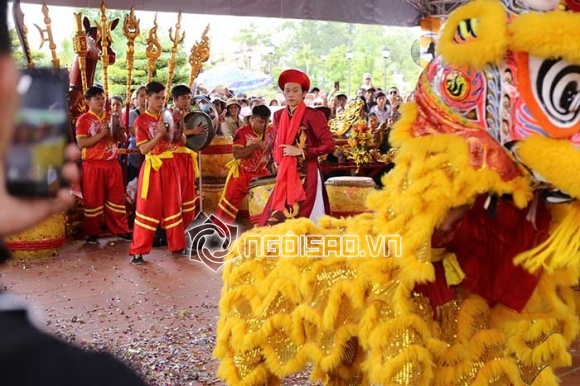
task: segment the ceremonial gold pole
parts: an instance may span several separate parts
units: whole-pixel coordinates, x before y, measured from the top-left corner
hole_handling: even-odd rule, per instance
[[[172,79],[175,68],[177,51],[179,45],[182,44],[185,36],[185,32],[182,33],[180,38],[180,32],[181,24],[180,26],[181,18],[181,11],[178,15],[178,20],[175,26],[176,27],[175,34],[172,34],[172,28],[170,28],[169,33],[169,37],[173,44],[171,51],[171,56],[170,60],[168,64],[168,77],[166,87],[165,101],[165,105],[167,105],[169,99],[171,84],[172,86]]]
[[[35,66],[32,55],[27,36],[28,30],[24,22],[24,15],[21,8],[20,4],[20,0],[16,0],[13,5],[12,11],[16,30],[27,61],[27,68],[34,68]]]
[[[34,24],[38,30],[41,36],[41,41],[39,49],[40,47],[41,49],[45,42],[48,42],[52,57],[52,64],[53,68],[58,69],[60,68],[60,63],[56,51],[56,45],[54,42],[51,27],[51,20],[49,16],[49,10],[47,5],[43,2],[42,10],[44,17],[44,22],[46,27],[43,31],[37,24]]]
[[[109,96],[108,91],[108,72],[109,58],[108,51],[110,31],[111,27],[111,23],[107,23],[106,8],[104,0],[101,5],[101,23],[99,27],[99,37],[101,45],[101,59],[103,74],[103,84],[105,97],[107,101]]]
[[[189,57],[189,62],[191,66],[191,70],[189,80],[189,85],[193,90],[193,85],[195,80],[199,74],[204,63],[208,60],[210,56],[209,41],[207,34],[209,30],[209,24],[204,31],[201,37],[201,42],[197,42],[193,45],[191,49],[191,53]]]
[[[157,23],[157,15],[155,15],[154,23],[154,27],[149,31],[149,36],[147,40],[148,46],[146,50],[146,55],[148,59],[148,72],[147,83],[151,82],[153,77],[153,73],[155,69],[155,65],[162,52],[160,43],[158,41],[157,34],[156,34],[158,26]]]
[[[134,63],[134,41],[140,34],[139,20],[136,17],[134,13],[134,7],[131,7],[130,13],[125,16],[123,27],[123,33],[127,40],[127,50],[126,54],[127,66],[127,79],[126,98],[127,108],[130,104],[131,95],[132,74]]]
[[[87,37],[82,25],[82,13],[74,13],[76,20],[77,27],[77,31],[73,39],[73,45],[74,51],[78,58],[79,68],[79,72],[80,70],[83,92],[83,96],[87,89],[86,63],[86,59],[88,51],[87,42]]]

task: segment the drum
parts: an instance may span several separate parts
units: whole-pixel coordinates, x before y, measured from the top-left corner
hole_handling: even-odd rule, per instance
[[[239,224],[247,228],[252,228],[253,224],[250,220],[249,210],[248,205],[248,196],[246,196],[242,202],[239,209],[236,220]]]
[[[215,213],[218,204],[224,189],[226,179],[222,178],[202,177],[202,187],[203,211],[208,214]]]
[[[233,141],[233,137],[215,136],[209,146],[208,146],[201,151],[201,173],[202,177],[219,178],[226,178],[228,173],[229,169],[226,165],[229,161],[233,160],[232,147]]]
[[[328,179],[325,183],[330,205],[331,215],[338,218],[343,217],[352,216],[363,213],[367,211],[366,204],[366,199],[369,193],[375,191],[376,185],[372,178],[366,177],[345,176],[343,177],[333,177]]]
[[[65,243],[65,223],[64,214],[59,214],[51,217],[34,227],[25,231],[6,237],[4,241],[5,247],[12,252],[12,257],[16,259],[37,259],[58,256],[60,247]]]
[[[260,217],[264,209],[275,186],[276,176],[263,176],[265,177],[254,178],[249,185],[248,202],[249,217],[251,222],[255,225],[257,225]]]
[[[198,111],[194,111],[187,114],[184,119],[185,128],[190,129],[195,127],[199,125],[207,127],[208,129],[205,133],[197,135],[193,135],[187,136],[186,146],[192,150],[197,151],[201,150],[208,146],[211,142],[214,136],[215,131],[212,120],[207,114]]]

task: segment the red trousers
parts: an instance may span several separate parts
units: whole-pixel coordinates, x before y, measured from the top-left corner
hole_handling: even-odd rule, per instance
[[[84,210],[84,230],[86,235],[91,236],[96,236],[100,234],[100,228],[102,219],[104,215],[106,225],[109,231],[114,234],[121,234],[128,233],[129,231],[125,206],[125,192],[122,171],[119,162],[116,160],[104,161],[87,160],[82,162],[82,187]]]
[[[174,158],[178,166],[180,177],[179,179],[181,188],[182,210],[182,216],[185,229],[187,229],[188,225],[192,222],[195,216],[196,212],[197,201],[200,197],[196,195],[195,188],[195,174],[193,170],[193,160],[190,154],[186,153],[174,153]]]
[[[151,167],[149,177],[147,198],[142,198],[143,185],[147,183],[145,176],[147,165],[147,160],[142,166],[140,171],[136,203],[136,214],[130,251],[130,255],[143,254],[148,254],[151,250],[156,229],[161,226],[166,232],[169,250],[174,251],[185,249],[185,235],[181,209],[182,203],[181,199],[179,167],[175,158],[163,159],[162,164],[157,172]]]
[[[247,195],[249,190],[249,185],[252,179],[265,176],[270,174],[268,170],[264,170],[258,173],[252,173],[244,172],[240,170],[237,178],[231,177],[227,182],[215,213],[216,216],[222,221],[229,224],[234,224],[241,204],[243,200]]]

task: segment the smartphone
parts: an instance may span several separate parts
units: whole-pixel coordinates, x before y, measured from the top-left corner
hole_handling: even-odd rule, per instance
[[[339,81],[335,81],[334,84],[334,88],[335,90],[339,90],[340,88],[340,86]]]
[[[64,182],[61,176],[61,170],[65,161],[65,148],[69,140],[68,92],[69,82],[67,70],[57,70],[46,68],[22,69],[17,90],[20,96],[20,106],[15,123],[15,129],[11,143],[7,153],[6,166],[6,177],[7,191],[14,196],[35,197],[50,197],[55,195],[60,187],[65,186]]]

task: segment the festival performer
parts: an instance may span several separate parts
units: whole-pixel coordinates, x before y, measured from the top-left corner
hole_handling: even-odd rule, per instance
[[[84,208],[84,230],[87,237],[87,243],[98,243],[101,223],[103,216],[108,230],[113,234],[127,240],[131,240],[125,208],[125,192],[121,167],[117,159],[117,143],[126,141],[126,136],[120,125],[111,125],[112,117],[104,110],[105,104],[104,89],[92,85],[86,92],[84,96],[89,110],[78,118],[76,124],[76,137],[78,145],[82,150],[82,188]]]
[[[271,112],[267,106],[259,105],[253,108],[250,118],[250,123],[237,130],[233,140],[233,155],[235,160],[231,161],[230,170],[222,196],[218,204],[215,214],[221,221],[230,224],[234,223],[241,203],[248,193],[249,184],[253,179],[271,174],[267,167],[270,157],[269,145],[266,139],[267,131],[271,131],[269,120]]]
[[[196,194],[195,185],[195,179],[198,174],[197,154],[193,151],[185,146],[186,136],[193,135],[200,135],[208,131],[207,127],[198,126],[189,129],[185,129],[184,124],[184,118],[191,110],[191,102],[192,96],[190,88],[184,85],[177,85],[172,88],[171,92],[173,100],[173,104],[172,108],[174,124],[176,125],[176,134],[178,137],[178,145],[174,151],[174,156],[179,167],[181,188],[182,210],[183,223],[185,228],[189,225],[195,216],[195,212],[196,204],[199,198]]]
[[[325,216],[316,224],[304,218],[246,232],[236,243],[224,268],[215,354],[219,361],[218,375],[230,385],[279,384],[285,376],[311,368],[310,380],[332,385],[505,385],[558,386],[558,369],[572,364],[569,347],[578,337],[578,283],[580,276],[580,135],[580,15],[577,1],[518,1],[474,0],[451,12],[437,41],[439,56],[429,63],[418,80],[413,102],[401,106],[401,115],[388,139],[397,150],[394,168],[383,178],[384,188],[370,195],[366,202],[369,212],[351,218],[337,219]],[[509,104],[502,103],[506,73],[517,91]],[[302,249],[282,239],[288,234],[308,244]],[[500,133],[503,119],[510,119],[507,138]],[[345,242],[353,237],[358,241],[353,250]],[[342,243],[340,252],[331,244]],[[270,240],[280,240],[274,248]]]
[[[277,111],[274,115],[274,146],[273,150],[274,160],[278,168],[275,187],[259,221],[259,226],[270,225],[282,222],[289,218],[308,217],[314,220],[329,212],[329,205],[327,195],[317,157],[332,153],[336,147],[327,123],[324,113],[313,108],[307,107],[304,102],[304,98],[310,87],[310,81],[307,75],[299,70],[290,69],[281,73],[278,80],[279,87],[283,90],[287,108]]]
[[[144,264],[143,255],[149,253],[152,247],[154,236],[158,226],[166,230],[169,249],[173,252],[181,252],[185,247],[184,225],[181,213],[182,205],[179,165],[173,154],[177,147],[177,143],[169,141],[167,128],[161,117],[165,99],[165,86],[156,81],[146,84],[147,102],[147,110],[135,120],[137,146],[146,157],[140,171],[136,205],[136,215],[130,252],[132,264]]]

